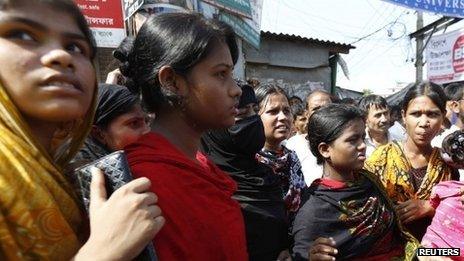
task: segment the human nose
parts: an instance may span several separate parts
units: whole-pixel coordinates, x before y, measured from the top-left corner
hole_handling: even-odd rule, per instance
[[[365,151],[366,147],[366,143],[365,143],[364,139],[361,139],[360,144],[359,142],[358,150],[361,151]]]
[[[429,118],[425,115],[422,115],[419,119],[418,126],[424,128],[428,127],[430,124]]]
[[[283,110],[280,110],[277,116],[277,117],[279,121],[283,121],[288,119],[288,116],[285,114]]]
[[[381,115],[380,122],[382,123],[386,123],[388,120],[386,116],[387,115]]]
[[[141,132],[143,134],[141,135],[147,134],[150,130],[150,126],[149,122],[145,122]]]
[[[234,97],[238,99],[240,99],[240,97],[242,93],[242,92],[241,88],[237,85],[236,81],[232,79],[231,82],[230,92],[230,96]]]
[[[41,58],[42,62],[45,66],[52,67],[60,67],[67,70],[74,70],[73,58],[72,55],[61,47],[56,44],[57,45],[52,45]]]

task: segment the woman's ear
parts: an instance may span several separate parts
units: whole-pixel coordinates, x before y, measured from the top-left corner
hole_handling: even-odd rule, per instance
[[[403,110],[401,110],[401,112],[403,123],[406,123],[405,116],[406,118],[406,112]]]
[[[330,146],[327,143],[323,142],[318,145],[318,150],[321,155],[326,161],[330,159],[331,154],[330,150]]]
[[[91,129],[90,135],[95,139],[101,143],[101,144],[106,145],[106,136],[104,131],[99,127],[95,125],[93,125]]]
[[[168,90],[171,93],[178,94],[178,89],[175,81],[176,77],[176,73],[174,71],[171,66],[162,66],[158,74],[158,79],[160,83],[161,88]]]
[[[453,112],[457,114],[459,114],[460,110],[459,105],[460,105],[459,103],[461,102],[455,101],[449,101],[450,105],[449,103],[449,107],[452,111]]]
[[[176,73],[171,66],[162,66],[160,70],[159,69],[158,77],[160,84],[161,88],[165,89],[165,90],[178,96],[185,97],[187,93],[188,89],[186,85],[184,80],[177,74]]]

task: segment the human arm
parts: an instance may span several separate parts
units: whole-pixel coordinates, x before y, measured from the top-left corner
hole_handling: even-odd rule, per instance
[[[117,190],[107,199],[103,175],[100,170],[93,170],[92,175],[90,201],[90,236],[88,240],[77,253],[73,260],[129,260],[135,258],[160,230],[164,224],[165,220],[161,215],[161,210],[156,204],[158,199],[154,193],[148,192],[151,185],[150,181],[145,178],[136,179]]]
[[[277,261],[292,261],[291,256],[288,249],[284,249],[286,250],[281,251],[277,259]]]
[[[119,69],[115,69],[107,74],[107,77],[105,83],[110,84],[114,84],[123,85],[125,81],[125,79],[123,75],[122,74]]]
[[[335,248],[336,244],[336,243],[333,238],[329,238],[319,237],[314,242],[314,243],[308,252],[309,260],[312,261],[321,261],[328,260],[328,261],[332,260],[332,261],[336,259],[335,256],[338,252],[339,251]]]
[[[411,199],[404,202],[399,203],[396,207],[397,214],[402,224],[407,224],[415,220],[428,216],[434,216],[435,210],[430,203],[430,201],[428,200]]]
[[[310,197],[300,209],[295,219],[295,220],[292,232],[294,238],[293,255],[294,260],[333,260],[331,257],[335,256],[338,252],[335,248],[335,241],[327,236],[325,232],[320,232],[325,230],[320,230],[315,228],[321,227],[321,218],[315,218],[315,216],[320,216],[320,213],[316,213],[314,206],[317,206],[321,204],[317,199]]]

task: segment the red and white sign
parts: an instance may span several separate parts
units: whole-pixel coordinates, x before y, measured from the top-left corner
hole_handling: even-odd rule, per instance
[[[124,20],[121,0],[74,0],[82,11],[92,31],[98,47],[102,47],[113,48],[117,47],[126,36],[126,31],[124,25]]]
[[[464,29],[461,29],[444,34],[432,36],[426,48],[427,70],[427,76],[428,80],[441,84],[459,81],[464,81]]]

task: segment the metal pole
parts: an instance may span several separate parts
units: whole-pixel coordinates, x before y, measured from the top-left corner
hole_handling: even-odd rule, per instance
[[[416,83],[422,82],[423,78],[423,47],[424,43],[423,42],[424,38],[424,34],[421,34],[416,37],[416,60],[415,64],[416,70]],[[423,16],[422,12],[418,11],[417,14],[417,21],[416,25],[418,31],[419,30],[423,27]]]

